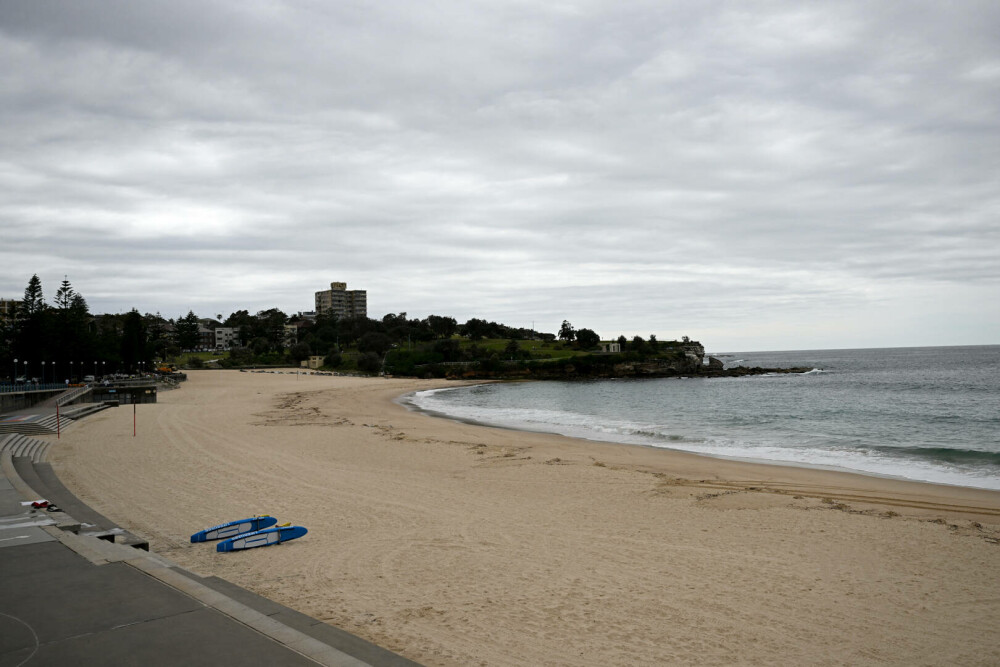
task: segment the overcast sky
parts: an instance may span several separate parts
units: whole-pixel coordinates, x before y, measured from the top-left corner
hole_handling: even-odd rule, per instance
[[[698,338],[712,351],[1000,343],[1000,2],[834,2],[408,1],[64,2],[0,0],[0,296],[20,298],[31,275],[37,272],[50,302],[65,274],[95,312],[227,315],[236,309],[312,310],[314,292],[338,280],[368,292],[369,315],[478,317],[555,333],[563,319],[609,338],[621,335]]]

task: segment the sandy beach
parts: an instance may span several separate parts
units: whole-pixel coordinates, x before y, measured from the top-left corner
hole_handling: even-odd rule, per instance
[[[821,470],[740,463],[651,448],[602,443],[458,423],[410,411],[393,400],[411,391],[454,383],[405,379],[376,379],[195,370],[179,389],[161,393],[157,404],[138,406],[135,438],[131,406],[107,410],[71,426],[48,452],[65,485],[91,506],[151,543],[153,550],[202,575],[215,574],[427,665],[1000,665],[1000,492],[906,482]],[[308,536],[285,545],[231,554],[217,554],[212,544],[189,544],[190,534],[209,525],[262,512],[309,528]]]

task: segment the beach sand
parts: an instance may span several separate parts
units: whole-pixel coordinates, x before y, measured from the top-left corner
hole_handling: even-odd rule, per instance
[[[137,407],[135,430],[131,406],[107,410],[70,427],[48,453],[61,479],[83,500],[127,529],[149,539],[153,550],[202,575],[217,575],[427,665],[1000,665],[1000,493],[808,469],[740,463],[650,448],[602,443],[458,423],[406,410],[392,399],[408,392],[455,383],[195,370],[179,389],[159,394],[159,403]],[[278,546],[230,554],[215,553],[214,544],[189,544],[190,534],[209,525],[262,512],[309,528],[307,537]]]

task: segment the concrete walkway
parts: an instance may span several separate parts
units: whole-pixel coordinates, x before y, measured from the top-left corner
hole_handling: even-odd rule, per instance
[[[50,468],[0,450],[0,657],[0,667],[69,664],[79,667],[115,665],[159,666],[240,664],[408,667],[414,663],[352,635],[214,577],[202,578],[141,547],[146,544],[132,539],[132,546],[111,541],[124,535],[120,530],[81,530],[81,519],[68,512],[86,513],[87,508],[54,480]],[[44,498],[66,511],[49,512],[23,503]]]

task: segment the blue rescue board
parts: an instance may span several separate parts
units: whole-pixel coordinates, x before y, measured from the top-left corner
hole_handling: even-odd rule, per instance
[[[231,538],[241,534],[268,528],[276,524],[278,519],[269,516],[263,515],[222,524],[203,530],[192,535],[190,539],[192,543]]]
[[[303,536],[307,533],[307,529],[301,526],[280,526],[273,528],[265,529],[239,535],[233,538],[217,543],[217,552],[227,552],[277,544]]]

